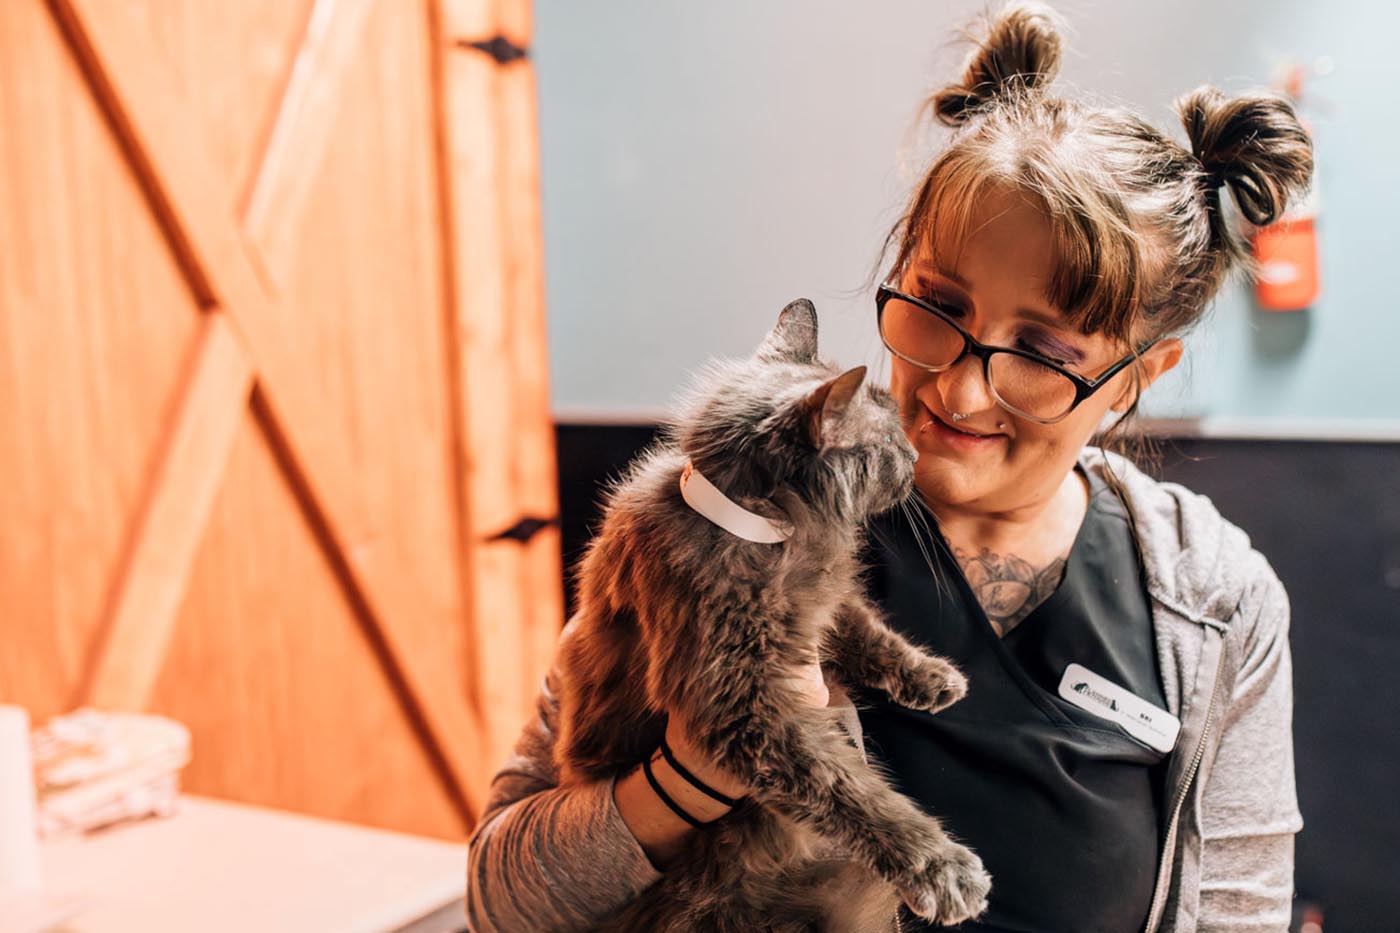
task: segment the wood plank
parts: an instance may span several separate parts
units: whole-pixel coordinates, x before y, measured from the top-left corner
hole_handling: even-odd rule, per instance
[[[380,637],[344,580],[344,569],[320,539],[323,529],[308,516],[301,489],[286,481],[287,470],[262,423],[256,387],[251,415],[241,423],[191,574],[167,657],[149,708],[189,726],[196,755],[182,773],[182,787],[194,792],[400,830],[460,840],[469,829],[444,785],[441,763],[432,759],[422,723],[403,702],[404,687],[393,681]]]
[[[455,51],[446,29],[447,5],[458,0],[430,0],[428,23],[429,60],[432,77],[434,165],[437,183],[439,239],[442,249],[441,262],[443,341],[450,437],[449,442],[450,493],[454,507],[455,557],[459,570],[459,590],[465,615],[461,656],[462,669],[467,672],[465,697],[489,729],[490,715],[482,703],[476,675],[481,665],[474,633],[480,622],[474,615],[476,585],[469,556],[475,544],[469,514],[471,493],[467,481],[469,457],[465,411],[463,360],[459,345],[458,313],[459,288],[456,264],[457,223],[454,178],[450,151],[452,118],[447,63]],[[489,763],[495,760],[491,751],[486,751]]]
[[[467,660],[473,671],[473,697],[480,709],[492,711],[491,755],[498,762],[508,754],[521,725],[532,713],[534,697],[553,654],[564,611],[558,528],[546,526],[526,542],[492,539],[524,519],[552,519],[558,516],[553,431],[549,405],[539,194],[539,163],[533,71],[526,60],[499,65],[490,56],[462,46],[464,42],[501,36],[524,48],[528,43],[528,4],[444,0],[445,47],[449,49],[445,70],[446,149],[450,171],[448,227],[452,246],[459,388],[457,409],[465,450],[472,452],[463,473],[468,534],[464,554],[472,582],[473,626]]]
[[[547,518],[559,515],[554,429],[550,407],[541,208],[541,184],[535,73],[529,62],[518,62],[499,69],[499,111],[502,124],[502,182],[507,268],[507,292],[512,344],[516,481],[519,506],[523,514]],[[564,601],[558,525],[545,529],[523,545],[521,590],[528,615],[525,658],[521,679],[528,701],[547,670],[563,623]]]
[[[173,634],[176,617],[196,551],[226,465],[238,422],[244,415],[252,382],[252,368],[222,313],[206,315],[191,373],[157,467],[148,478],[144,505],[135,516],[130,548],[121,566],[104,630],[95,643],[91,676],[79,692],[76,704],[137,711],[145,709]]]
[[[252,239],[266,247],[261,252],[262,262],[275,283],[285,281],[287,271],[282,265],[293,252],[287,245],[294,236],[305,198],[315,180],[332,137],[339,106],[338,93],[364,41],[365,25],[376,0],[316,0],[304,42],[297,54],[290,81],[280,103],[265,153],[249,184],[242,212],[242,225]]]
[[[481,729],[464,700],[455,665],[414,622],[426,612],[408,586],[390,549],[359,549],[353,545],[371,528],[357,506],[347,469],[310,458],[299,448],[297,424],[316,417],[315,406],[303,401],[299,408],[281,387],[291,382],[277,367],[278,309],[259,278],[242,235],[228,206],[235,203],[230,183],[215,172],[198,136],[186,130],[194,123],[166,67],[151,50],[149,39],[116,9],[100,0],[50,0],[50,6],[111,121],[125,135],[133,164],[170,228],[168,233],[206,287],[211,302],[226,310],[259,378],[267,422],[280,426],[281,441],[303,474],[299,480],[320,510],[328,544],[345,563],[349,581],[381,632],[393,662],[409,694],[404,698],[421,718],[471,823],[483,803],[488,765],[482,756]]]
[[[125,13],[140,20],[142,30],[152,37],[154,50],[179,78],[179,89],[200,121],[186,130],[199,134],[220,175],[235,181],[237,189],[244,191],[253,167],[261,160],[279,104],[291,77],[298,49],[304,41],[315,0],[239,0],[235,3],[212,3],[187,0],[144,0],[123,4]]]
[[[173,416],[197,343],[203,317],[146,198],[53,17],[41,2],[0,3],[0,348],[0,434],[5,438],[0,460],[0,700],[26,705],[36,722],[67,710],[90,666],[90,647],[107,612],[118,565],[130,544],[130,528]]]
[[[514,460],[513,351],[506,279],[500,158],[502,151],[495,95],[497,66],[488,56],[455,50],[446,59],[444,96],[449,184],[447,189],[451,252],[454,340],[460,375],[456,408],[465,453],[463,483],[467,527],[465,561],[471,583],[471,629],[469,633],[472,696],[488,722],[488,757],[495,765],[503,761],[530,708],[522,700],[521,677],[526,666],[522,629],[525,624],[520,546],[514,542],[486,540],[516,524],[522,512],[512,467]]]
[[[283,242],[270,244],[251,238],[259,257],[285,272],[272,285],[285,312],[278,318],[275,343],[268,346],[288,379],[277,384],[281,404],[316,414],[299,422],[294,433],[299,457],[320,464],[325,481],[351,489],[361,526],[349,530],[360,561],[389,563],[392,583],[402,588],[412,612],[387,621],[420,629],[414,637],[452,665],[458,694],[464,693],[468,602],[464,599],[451,452],[443,268],[447,261],[441,240],[439,174],[436,161],[430,27],[426,4],[378,2],[371,11],[355,61],[343,69],[329,142],[296,217],[281,217],[291,202],[276,203],[274,227],[288,234]],[[367,801],[359,812],[370,813],[375,808]],[[392,552],[378,558],[370,550]]]

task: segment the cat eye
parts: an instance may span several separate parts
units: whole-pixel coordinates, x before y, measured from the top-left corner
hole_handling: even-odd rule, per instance
[[[1041,424],[1056,424],[1158,340],[1148,341],[1094,378],[1087,378],[1067,370],[1061,362],[1027,349],[988,346],[977,341],[940,305],[902,293],[885,283],[876,293],[877,320],[882,340],[891,353],[907,363],[930,372],[942,372],[957,364],[968,352],[982,360],[984,378],[998,403],[1013,414]]]

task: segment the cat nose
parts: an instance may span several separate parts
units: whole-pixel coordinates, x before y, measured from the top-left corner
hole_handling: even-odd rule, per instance
[[[901,432],[893,432],[886,435],[886,444],[896,449],[901,456],[912,464],[917,460],[917,452],[904,436]]]

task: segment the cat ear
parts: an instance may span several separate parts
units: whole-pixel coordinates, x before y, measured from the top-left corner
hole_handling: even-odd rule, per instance
[[[761,359],[773,361],[788,361],[802,363],[809,363],[815,360],[817,352],[817,316],[813,304],[807,298],[792,301],[781,311],[776,325],[760,346],[756,355]]]
[[[810,393],[803,402],[804,417],[810,442],[818,449],[828,446],[835,441],[841,420],[864,380],[867,371],[865,366],[858,366],[824,383]]]

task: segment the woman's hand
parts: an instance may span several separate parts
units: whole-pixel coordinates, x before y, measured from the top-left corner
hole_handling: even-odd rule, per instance
[[[614,797],[619,813],[655,866],[662,869],[682,852],[693,828],[670,810],[657,796],[638,767],[616,780]],[[742,780],[719,767],[691,742],[678,718],[673,717],[668,720],[666,740],[678,762],[702,782],[725,796],[737,798],[747,795],[750,789]],[[731,808],[696,788],[678,774],[658,751],[652,755],[652,772],[668,795],[695,819],[705,823],[722,817]],[[827,707],[831,698],[819,665],[815,661],[801,669],[795,686],[806,701],[817,707]]]
[[[740,798],[750,792],[750,788],[737,777],[716,766],[691,742],[679,720],[673,716],[668,722],[666,740],[680,764],[703,782],[726,796]],[[830,694],[818,662],[814,662],[801,668],[797,689],[811,706],[823,708],[829,704]],[[701,800],[715,805],[705,809],[711,813],[717,805],[721,816],[728,809],[700,792]],[[670,784],[663,782],[663,786],[670,792]],[[696,815],[704,821],[712,817]],[[663,758],[657,764],[665,763]]]

